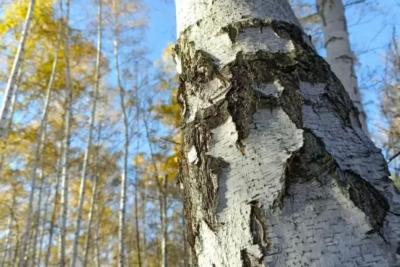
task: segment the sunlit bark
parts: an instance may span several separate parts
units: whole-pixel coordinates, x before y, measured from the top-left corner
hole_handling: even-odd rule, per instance
[[[177,0],[177,23],[179,40],[176,49],[176,60],[181,82],[178,97],[182,107],[184,144],[181,170],[184,184],[186,216],[188,227],[188,239],[193,251],[194,266],[333,266],[395,266],[400,264],[397,252],[400,233],[400,198],[388,176],[385,160],[361,128],[357,110],[340,82],[323,59],[317,55],[308,38],[303,32],[286,0],[223,0],[217,1]]]

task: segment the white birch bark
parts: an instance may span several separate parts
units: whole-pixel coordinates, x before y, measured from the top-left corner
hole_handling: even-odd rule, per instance
[[[97,197],[98,183],[98,173],[94,178],[92,189],[92,195],[90,203],[90,207],[88,219],[88,224],[87,235],[85,243],[84,257],[83,266],[86,267],[88,263],[90,247],[91,247],[91,240],[93,218],[95,209],[95,202]]]
[[[4,93],[2,103],[0,110],[0,138],[4,138],[4,133],[9,115],[11,108],[11,104],[13,96],[15,93],[15,85],[20,67],[20,65],[23,59],[24,50],[29,31],[33,13],[35,6],[35,0],[30,0],[27,12],[19,42],[11,70]]]
[[[141,236],[141,232],[145,233],[145,229],[142,229],[139,220],[139,195],[140,185],[139,187],[140,179],[140,174],[137,166],[135,166],[136,177],[135,177],[134,200],[134,211],[135,221],[136,239],[137,259],[138,267],[145,267],[145,260],[142,259],[147,256],[142,257],[142,250],[146,250],[142,248]],[[136,81],[135,91],[136,105],[136,125],[140,125],[140,113],[139,90],[139,85]],[[139,151],[140,143],[139,137],[136,141],[136,151]],[[145,209],[143,209],[143,219],[146,215],[145,213]],[[146,205],[145,200],[143,200],[142,206]],[[135,67],[135,71],[138,72],[137,64]]]
[[[368,133],[366,118],[361,99],[355,68],[356,59],[352,50],[351,47],[345,14],[345,9],[342,0],[317,0],[317,7],[321,17],[327,54],[327,60],[330,65],[332,70],[337,76],[339,78],[354,104],[357,108],[359,112],[359,119],[363,129]]]
[[[184,144],[181,171],[185,193],[185,203],[189,242],[193,251],[193,265],[202,267],[217,266],[398,266],[400,233],[400,198],[388,176],[385,160],[361,128],[357,118],[358,113],[344,88],[323,59],[318,56],[300,27],[286,0],[177,0],[177,24],[179,40],[176,49],[176,59],[181,82],[178,97],[182,107]]]
[[[90,247],[91,247],[91,242],[94,242],[91,238],[92,234],[92,227],[94,216],[96,201],[97,200],[99,176],[100,175],[99,170],[99,153],[98,149],[97,149],[95,157],[95,165],[96,167],[94,176],[93,181],[92,190],[92,194],[90,202],[90,208],[88,217],[87,238],[86,236],[84,255],[83,267],[86,267],[88,263]],[[97,140],[97,144],[99,145],[100,144],[101,132],[101,123],[99,126]]]
[[[44,265],[45,267],[49,266],[49,264],[51,253],[52,243],[53,245],[54,230],[56,226],[57,216],[57,210],[59,202],[59,195],[61,179],[62,162],[63,148],[63,144],[61,144],[61,147],[60,156],[57,163],[57,168],[56,181],[54,187],[54,196],[52,209],[50,223],[49,232],[48,236],[49,235],[47,243],[47,247],[45,256]],[[60,140],[64,140],[63,136]]]
[[[100,238],[99,233],[99,223],[98,221],[96,229],[95,242],[95,255],[96,267],[100,267],[102,266],[101,262],[100,247],[99,242]]]
[[[48,212],[50,204],[50,201],[52,193],[52,189],[48,184],[49,188],[48,191],[44,205],[44,210],[41,224],[41,228],[39,244],[39,249],[36,256],[37,260],[38,261],[37,266],[42,266],[42,262],[44,245],[44,239],[46,235],[46,227],[48,220]]]
[[[65,0],[66,9],[64,23],[65,21],[65,44],[64,48],[65,64],[65,89],[67,95],[66,97],[65,124],[63,146],[61,161],[62,170],[61,173],[61,213],[60,236],[60,247],[59,251],[60,255],[59,261],[60,267],[64,267],[67,263],[66,254],[66,238],[67,230],[68,208],[69,180],[69,159],[70,141],[72,117],[72,105],[73,95],[70,64],[70,31],[69,27],[70,5],[70,0]]]
[[[92,97],[92,107],[90,120],[89,125],[89,131],[86,149],[85,151],[82,170],[81,175],[81,180],[79,197],[78,204],[77,217],[74,237],[73,246],[72,263],[72,267],[76,267],[78,252],[78,244],[80,235],[80,231],[82,218],[82,210],[84,202],[86,189],[86,184],[88,172],[88,168],[90,159],[90,154],[92,147],[92,142],[94,131],[95,124],[96,120],[96,114],[98,97],[99,93],[100,75],[100,71],[102,44],[102,4],[100,0],[98,2],[98,12],[97,17],[98,21],[97,34],[97,49],[95,78],[95,82]]]
[[[138,181],[138,173],[136,176],[135,190],[134,193],[134,202],[135,200],[134,206],[135,226],[136,248],[137,252],[137,258],[138,266],[141,267],[143,266],[142,261],[142,250],[141,246],[140,233],[139,214],[139,205],[138,200],[139,202],[138,193],[139,188]]]
[[[32,258],[29,265],[33,267],[38,266],[36,261],[37,259],[37,250],[38,242],[40,227],[40,222],[42,211],[42,200],[44,189],[46,177],[45,176],[43,170],[41,170],[40,177],[40,183],[37,194],[37,201],[35,214],[34,219],[33,228],[32,230],[34,234],[33,233],[32,244],[32,252],[31,254]],[[41,165],[43,166],[43,162]]]
[[[125,245],[124,243],[126,218],[126,193],[127,189],[128,169],[129,145],[129,129],[128,116],[126,108],[125,97],[125,90],[122,85],[120,69],[119,60],[119,41],[117,36],[114,40],[114,55],[116,67],[116,73],[119,91],[120,100],[120,104],[122,112],[123,128],[124,137],[123,138],[124,142],[123,149],[123,168],[121,176],[120,206],[119,207],[119,220],[118,241],[119,245],[118,254],[118,267],[125,267]]]
[[[168,251],[167,247],[168,239],[168,232],[167,203],[167,190],[168,182],[167,177],[165,177],[163,183],[163,187],[160,191],[160,207],[161,237],[161,262],[160,266],[163,267],[168,267]]]

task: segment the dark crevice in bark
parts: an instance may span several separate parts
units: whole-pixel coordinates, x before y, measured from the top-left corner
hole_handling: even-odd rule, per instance
[[[257,260],[260,263],[262,263],[264,258],[268,254],[271,244],[270,240],[268,238],[267,217],[264,211],[260,205],[256,200],[250,203],[251,207],[250,218],[250,227],[251,233],[253,240],[253,244],[258,246],[263,256]]]
[[[309,130],[305,129],[304,136],[304,145],[288,162],[285,175],[285,191],[287,195],[291,184],[308,182],[312,180],[316,180],[324,187],[327,183],[327,177],[335,177],[338,184],[343,191],[348,193],[351,201],[361,210],[365,213],[371,225],[375,231],[379,233],[384,221],[386,215],[389,209],[388,203],[385,197],[361,177],[358,175],[349,171],[342,171],[332,156],[327,151],[322,141]],[[283,195],[280,203],[283,203]]]
[[[242,249],[240,252],[242,263],[242,267],[262,267],[264,266],[262,260],[261,261],[255,257],[256,256],[250,254],[246,249]]]

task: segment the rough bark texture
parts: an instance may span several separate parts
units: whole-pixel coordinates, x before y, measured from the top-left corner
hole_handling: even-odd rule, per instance
[[[222,0],[216,1],[176,0],[179,39],[176,48],[176,60],[181,82],[178,97],[182,107],[184,143],[181,173],[185,189],[185,203],[189,242],[193,250],[194,264],[200,266],[398,266],[400,262],[397,252],[400,239],[400,226],[398,214],[400,210],[399,196],[389,179],[385,160],[361,128],[357,111],[347,93],[326,62],[316,54],[308,39],[303,33],[287,2],[280,0]]]
[[[344,6],[342,0],[317,0],[317,6],[322,22],[323,30],[324,32],[325,46],[327,53],[327,60],[330,65],[333,72],[337,75],[359,112],[359,119],[365,132],[368,133],[366,117],[361,100],[361,97],[355,72],[355,64],[356,60],[351,48]]]

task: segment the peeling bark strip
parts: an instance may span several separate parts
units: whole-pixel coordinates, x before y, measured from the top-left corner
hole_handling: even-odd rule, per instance
[[[217,1],[177,0],[177,14],[179,39],[176,48],[176,58],[181,83],[178,97],[182,107],[184,143],[181,165],[181,174],[185,190],[185,205],[189,240],[197,266],[339,266],[398,266],[400,262],[396,252],[400,236],[400,222],[399,218],[400,198],[389,179],[386,165],[382,156],[362,130],[357,111],[348,95],[325,61],[317,55],[299,26],[287,2],[280,0],[221,0]]]

